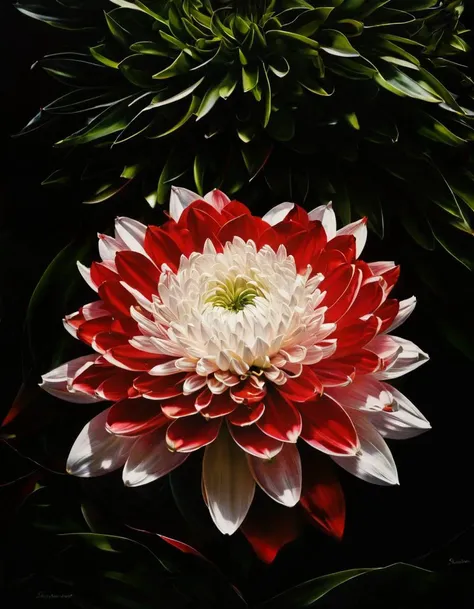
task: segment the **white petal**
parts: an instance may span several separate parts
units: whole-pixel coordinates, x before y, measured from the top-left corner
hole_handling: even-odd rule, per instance
[[[367,414],[351,410],[349,414],[356,428],[360,442],[360,450],[356,456],[339,457],[331,456],[332,459],[345,470],[359,478],[368,482],[379,485],[393,485],[398,484],[398,476],[396,466],[392,455],[389,448],[382,437],[367,419]]]
[[[359,257],[365,245],[367,238],[367,222],[365,218],[362,219],[347,225],[337,231],[336,235],[354,235],[356,242],[356,257]]]
[[[89,286],[90,288],[96,292],[97,292],[98,289],[94,282],[92,281],[90,268],[87,267],[80,262],[78,261],[76,262],[79,272],[85,281]]]
[[[125,217],[117,217],[115,221],[115,228],[116,234],[127,246],[130,250],[141,253],[148,257],[143,247],[146,231],[146,226],[139,222],[133,219]]]
[[[301,495],[302,476],[301,461],[298,449],[295,444],[285,444],[280,452],[270,460],[263,459],[248,455],[248,460],[250,469],[255,480],[266,494],[267,493],[273,500],[286,506],[291,507],[297,504]]]
[[[123,481],[126,486],[134,487],[150,483],[166,475],[171,471],[180,465],[188,458],[189,454],[170,450],[167,445],[165,438],[166,432],[166,426],[138,438],[133,445],[123,471]]]
[[[171,375],[181,373],[181,370],[176,367],[175,360],[170,361],[162,364],[159,364],[150,369],[148,372],[150,375],[163,376]]]
[[[92,419],[83,429],[75,441],[68,457],[66,469],[71,474],[81,477],[91,477],[103,475],[121,467],[125,462],[135,439],[118,437],[107,432],[105,426],[109,408]]]
[[[391,407],[394,400],[389,390],[391,387],[375,379],[370,375],[356,377],[352,384],[345,387],[338,387],[328,388],[324,391],[339,403],[345,409],[350,408],[369,413],[378,413],[387,407]]]
[[[202,473],[205,492],[211,517],[218,528],[223,534],[231,535],[237,530],[245,518],[254,496],[255,488],[255,483],[249,469],[245,455],[234,442],[223,426],[220,433],[214,442],[206,447],[204,456]]]
[[[189,395],[202,388],[207,385],[207,378],[197,374],[193,374],[187,378],[183,384],[183,395]]]
[[[71,382],[81,368],[88,364],[92,364],[97,358],[98,354],[90,354],[92,355],[83,356],[68,362],[42,376],[42,383],[40,383],[40,387],[47,392],[52,395],[66,401],[76,403],[92,403],[102,401],[102,398],[91,396],[68,388]]]
[[[389,336],[402,349],[392,364],[384,370],[378,372],[374,374],[374,377],[380,380],[387,380],[397,378],[412,371],[428,361],[430,357],[412,342],[399,337]]]
[[[284,220],[288,214],[294,207],[294,203],[288,202],[283,202],[269,210],[262,218],[266,222],[272,226],[273,226]]]
[[[392,269],[396,266],[394,261],[377,261],[379,262],[368,263],[368,266],[372,272],[375,276],[379,276],[384,273]]]
[[[171,189],[171,194],[170,198],[169,211],[170,216],[177,222],[185,208],[189,206],[193,202],[201,198],[198,194],[191,191],[185,188],[175,187],[173,186]]]
[[[336,217],[332,207],[332,203],[328,203],[327,205],[323,205],[316,208],[312,210],[309,214],[309,219],[313,221],[319,221],[322,225],[325,230],[328,241],[332,239],[336,234],[337,223],[336,222]]]
[[[413,311],[416,305],[416,297],[412,297],[399,302],[399,310],[390,327],[385,332],[389,332],[397,328],[401,325],[406,321]]]
[[[98,247],[100,255],[103,261],[115,260],[115,254],[119,251],[124,251],[129,249],[125,243],[120,237],[116,239],[106,235],[102,234],[98,234],[99,242]]]
[[[392,411],[381,411],[375,414],[370,415],[371,422],[381,435],[388,438],[397,439],[408,439],[419,435],[430,429],[431,425],[423,415],[408,398],[394,388],[384,383],[380,383],[392,396],[393,400],[392,405]]]

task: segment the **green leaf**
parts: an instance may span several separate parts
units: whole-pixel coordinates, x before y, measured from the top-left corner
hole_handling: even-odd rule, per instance
[[[269,65],[269,69],[279,78],[283,78],[288,74],[290,70],[290,66],[287,60],[284,56],[279,56],[272,58]]]
[[[443,124],[432,116],[425,114],[423,118],[423,123],[418,127],[417,132],[425,137],[434,141],[437,141],[450,146],[460,146],[468,141],[458,136],[449,129]]]
[[[229,98],[234,91],[238,83],[238,79],[229,72],[221,83],[219,89],[219,94],[221,98],[225,100]]]
[[[259,75],[260,71],[258,66],[254,67],[248,66],[242,66],[242,77],[243,91],[248,92],[252,90],[257,86],[259,79]]]
[[[259,141],[253,141],[243,146],[241,150],[242,156],[249,175],[249,181],[252,181],[259,173],[263,169],[269,158],[273,149],[273,145],[267,142]]]
[[[293,32],[282,30],[270,30],[266,32],[267,37],[271,39],[274,38],[286,38],[293,41],[297,42],[310,47],[314,49],[319,49],[320,45],[318,42],[307,37]]]
[[[147,135],[148,139],[156,139],[160,138],[165,137],[176,131],[186,124],[187,122],[193,115],[197,110],[200,104],[200,100],[198,96],[193,96],[190,104],[187,111],[180,120],[171,127],[165,131],[157,135]]]
[[[325,29],[324,32],[324,42],[321,42],[321,49],[329,54],[341,57],[358,57],[360,54],[350,43],[346,36],[337,30]]]
[[[206,163],[206,159],[204,155],[199,154],[194,157],[193,171],[194,179],[198,194],[202,196],[204,195],[204,176]]]
[[[165,79],[172,78],[180,74],[185,73],[189,71],[189,65],[188,60],[185,53],[181,52],[178,56],[168,67],[153,75],[153,79]]]
[[[165,57],[169,57],[169,51],[160,47],[159,45],[154,42],[148,41],[144,41],[142,42],[136,42],[130,46],[130,50],[134,52],[140,53],[144,55],[151,55]]]
[[[196,120],[199,120],[209,113],[220,98],[220,85],[216,86],[211,86],[207,91],[203,97],[199,108],[196,115]]]
[[[117,68],[120,62],[111,59],[104,54],[107,48],[105,44],[100,44],[94,47],[89,47],[89,50],[92,56],[98,61],[108,67]]]
[[[94,191],[94,193],[83,200],[83,204],[94,204],[101,203],[111,198],[120,192],[128,183],[128,181],[121,180],[110,183],[106,183],[102,185]]]
[[[439,103],[442,101],[441,97],[430,93],[413,79],[403,72],[394,66],[388,66],[379,71],[374,78],[379,85],[391,92],[399,96],[405,96],[431,103]]]
[[[272,94],[271,85],[265,65],[262,65],[262,69],[264,77],[262,83],[262,87],[264,102],[264,108],[263,127],[266,128],[270,120],[272,109]]]
[[[190,95],[199,87],[204,80],[205,77],[203,77],[197,81],[187,88],[180,92],[168,98],[164,99],[160,99],[159,96],[152,99],[151,103],[147,108],[147,110],[163,106],[174,103],[181,100]]]
[[[123,46],[128,47],[129,44],[128,41],[131,33],[126,30],[115,20],[113,16],[115,12],[121,9],[115,9],[108,13],[106,11],[104,14],[107,25],[111,33],[116,40]]]

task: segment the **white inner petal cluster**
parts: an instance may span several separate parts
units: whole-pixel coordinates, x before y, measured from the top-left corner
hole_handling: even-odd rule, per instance
[[[315,363],[333,351],[333,341],[324,340],[334,329],[336,325],[324,323],[326,307],[320,306],[325,294],[317,288],[324,277],[320,274],[311,277],[311,266],[302,275],[297,272],[294,258],[288,255],[284,246],[280,246],[276,252],[267,244],[258,251],[254,242],[235,237],[232,242],[227,242],[222,252],[217,253],[211,241],[206,242],[203,253],[194,253],[188,258],[183,256],[177,273],[163,272],[158,285],[158,296],[153,298],[152,310],[157,330],[153,343],[164,353],[176,356],[175,365],[180,369],[194,372],[203,377],[213,375],[217,383],[232,386],[251,373],[263,374],[271,381],[282,384],[290,376],[299,376],[303,364]],[[170,373],[162,367],[150,374]]]

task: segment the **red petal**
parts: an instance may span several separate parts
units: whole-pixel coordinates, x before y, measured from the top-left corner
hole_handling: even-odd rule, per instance
[[[176,548],[182,552],[186,554],[191,554],[207,561],[208,559],[204,556],[197,550],[191,546],[185,543],[175,539],[170,538],[161,534],[157,534],[160,538],[170,545]]]
[[[341,455],[354,455],[358,448],[359,442],[356,430],[349,416],[339,404],[327,396],[323,396],[316,400],[300,405],[300,410],[303,421],[301,436],[311,446],[328,454]]]
[[[153,263],[141,253],[130,251],[121,251],[116,254],[115,261],[121,279],[131,287],[137,290],[147,298],[151,300],[152,295],[157,294],[157,287],[159,278],[161,273]]]
[[[337,268],[342,265],[347,264],[346,258],[343,253],[338,250],[324,250],[316,261],[313,262],[313,274],[321,273],[325,276],[327,276]]]
[[[211,419],[207,420],[203,417],[199,416],[186,417],[175,420],[168,428],[166,436],[167,443],[170,448],[181,452],[192,452],[214,441],[218,434],[222,420],[221,418]]]
[[[90,345],[96,335],[102,332],[109,333],[112,322],[112,317],[103,317],[101,318],[95,319],[83,322],[80,326],[77,332],[77,338]]]
[[[142,398],[126,399],[116,403],[111,408],[107,417],[106,427],[112,434],[123,436],[135,436],[146,433],[163,426],[169,422],[167,418],[162,413],[158,405]]]
[[[103,300],[106,307],[115,317],[130,317],[130,307],[138,304],[137,303],[134,297],[117,281],[105,281],[98,289],[99,296]]]
[[[252,425],[243,427],[235,426],[228,424],[229,430],[235,442],[245,451],[257,457],[270,459],[280,452],[284,444],[270,437],[261,431],[256,425]]]
[[[360,320],[350,325],[346,326],[341,329],[337,328],[332,336],[337,339],[337,345],[336,356],[341,357],[348,355],[363,348],[377,333],[379,329],[379,322],[375,316],[371,316],[368,320]]]
[[[266,387],[261,388],[255,387],[250,377],[243,382],[236,386],[230,389],[230,394],[235,403],[247,405],[260,402],[265,396],[267,392]]]
[[[216,246],[220,243],[216,235],[219,233],[220,225],[208,214],[195,207],[189,206],[189,211],[186,217],[187,222],[185,226],[189,231],[193,242],[194,251],[202,251],[205,241],[209,238]],[[181,218],[178,225],[182,226]]]
[[[386,272],[381,275],[387,284],[387,294],[392,289],[398,280],[400,273],[400,266],[395,266],[395,267]]]
[[[112,375],[97,387],[96,392],[97,394],[107,400],[116,401],[129,396],[130,389],[133,385],[133,381],[136,373],[130,373],[119,369],[116,373]]]
[[[355,260],[356,256],[356,240],[354,235],[350,234],[351,235],[339,235],[330,240],[325,248],[327,252],[334,251],[338,251],[342,253],[347,263],[351,263]]]
[[[193,241],[190,233],[188,229],[183,228],[179,225],[173,220],[171,219],[161,226],[161,228],[175,243],[179,249],[184,255],[188,256],[193,250]]]
[[[186,374],[184,373],[178,376],[177,375],[161,377],[152,376],[147,374],[143,374],[135,378],[133,385],[138,392],[153,400],[173,398],[182,394],[182,387]]]
[[[187,396],[181,395],[180,396],[168,399],[163,403],[161,405],[162,412],[169,418],[177,419],[183,417],[194,415],[198,413],[198,411],[195,406],[195,398],[191,395]]]
[[[338,322],[338,324],[343,317],[353,304],[359,293],[362,281],[362,272],[356,268],[347,288],[341,296],[327,312],[325,315],[325,322]]]
[[[383,280],[373,281],[362,286],[359,291],[355,300],[343,321],[345,323],[352,321],[374,312],[382,303],[385,297],[385,293],[381,283]]]
[[[263,402],[258,403],[250,405],[240,405],[228,416],[228,420],[234,425],[239,426],[245,426],[250,425],[254,423],[261,418],[265,410],[265,406]]]
[[[128,337],[122,334],[114,332],[101,332],[95,336],[92,342],[94,348],[101,353],[105,353],[107,351],[111,349],[128,343]]]
[[[113,348],[104,354],[104,357],[113,364],[128,370],[141,371],[147,371],[159,364],[164,363],[171,359],[167,356],[157,355],[139,350],[127,344]]]
[[[166,263],[173,272],[177,272],[182,252],[178,244],[161,228],[154,226],[148,226],[145,236],[144,245],[145,250],[159,268]]]
[[[186,208],[185,208],[180,217],[179,221],[179,225],[186,228],[190,228],[189,224],[193,222],[193,219],[190,220],[190,214],[192,217],[192,210],[198,210],[211,217],[214,221],[214,222],[220,226],[225,222],[225,220],[216,208],[211,205],[205,201],[198,199]]]
[[[323,360],[311,368],[317,375],[324,387],[331,387],[344,386],[352,382],[355,376],[355,367],[351,365],[344,358],[344,361],[330,359],[326,360]]]
[[[91,278],[93,282],[97,286],[99,286],[106,281],[116,281],[119,279],[117,274],[103,263],[93,262],[90,269],[91,273]]]
[[[340,266],[328,275],[321,283],[318,287],[321,292],[327,292],[323,302],[324,306],[331,308],[345,293],[348,289],[355,274],[355,268],[353,265],[345,264]]]
[[[311,519],[312,523],[326,533],[339,539],[343,537],[345,522],[345,498],[334,467],[331,461],[315,451],[310,455],[306,455],[303,464],[303,492],[300,503]]]
[[[346,364],[354,368],[357,374],[371,374],[380,369],[382,362],[380,358],[373,352],[362,349],[362,350],[337,360],[332,360],[337,368],[339,364]]]
[[[229,241],[232,241],[235,236],[239,236],[245,241],[252,240],[257,242],[260,234],[269,226],[259,218],[247,214],[243,214],[228,221],[222,226],[217,235],[220,242],[223,244]]]
[[[72,387],[77,390],[84,392],[90,395],[95,395],[96,389],[111,376],[116,373],[116,369],[112,366],[107,364],[106,365],[99,363],[94,363],[73,379]]]
[[[292,403],[283,398],[277,391],[273,390],[265,397],[265,410],[261,418],[257,421],[257,425],[263,432],[271,437],[284,442],[296,442],[300,434],[302,426],[301,416],[299,412]]]
[[[277,391],[294,402],[300,403],[315,397],[315,395],[323,393],[323,385],[314,372],[307,365],[300,376],[295,378],[289,378],[288,376],[286,383],[277,387]]]
[[[387,300],[377,309],[376,314],[382,321],[382,324],[379,331],[381,333],[385,331],[390,327],[399,311],[399,304],[398,300],[394,299]]]
[[[251,215],[250,211],[245,205],[238,201],[233,200],[224,207],[221,212],[221,215],[224,220],[229,220],[238,216],[246,214]]]
[[[120,333],[130,338],[141,334],[138,328],[137,322],[130,318],[122,318],[120,319],[115,319],[112,323],[110,328],[112,332]]]
[[[255,497],[249,512],[240,528],[259,558],[267,564],[273,562],[281,548],[298,537],[301,529],[300,513],[281,505],[259,493]]]
[[[202,407],[201,414],[206,418],[216,418],[225,416],[233,412],[237,408],[237,404],[232,400],[228,392],[217,395],[212,394],[212,399],[207,407]],[[201,393],[196,400],[197,402],[202,395]]]
[[[284,243],[286,247],[288,254],[294,256],[298,272],[304,272],[308,264],[312,264],[314,260],[318,259],[322,250],[326,244],[327,239],[325,230],[319,222],[309,230],[305,231],[303,234],[299,233],[291,237]]]

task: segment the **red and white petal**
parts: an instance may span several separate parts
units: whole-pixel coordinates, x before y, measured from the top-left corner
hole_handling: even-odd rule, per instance
[[[272,391],[266,397],[264,401],[265,407],[263,414],[257,421],[257,426],[267,435],[279,441],[295,443],[300,435],[302,424],[301,415],[295,406],[276,391]]]
[[[389,408],[383,409],[376,413],[370,414],[370,421],[382,436],[393,439],[408,439],[419,435],[432,428],[430,423],[408,398],[391,386],[381,383],[381,384],[391,396],[393,400]]]
[[[203,200],[211,205],[215,209],[220,213],[230,202],[229,197],[223,192],[218,189],[214,189],[207,193],[203,198]]]
[[[335,400],[344,408],[354,409],[368,413],[376,413],[381,411],[385,408],[392,408],[393,398],[391,392],[392,388],[370,376],[364,376],[356,378],[350,386],[329,388],[325,393]]]
[[[399,302],[399,309],[397,314],[395,318],[390,326],[385,332],[390,332],[397,328],[405,322],[412,313],[415,308],[417,301],[415,295],[410,298],[406,299]]]
[[[301,459],[296,445],[290,444],[285,444],[282,449],[275,457],[270,460],[266,460],[249,455],[248,460],[250,469],[255,480],[266,494],[270,496],[273,500],[288,507],[292,507],[298,503],[301,494],[302,478]]]
[[[360,443],[360,447],[358,453],[354,456],[346,456],[342,457],[334,456],[331,457],[337,464],[350,473],[361,479],[374,484],[381,485],[393,485],[398,484],[398,475],[395,463],[389,448],[382,437],[372,424],[367,419],[367,414],[353,410],[349,413],[351,418],[357,431]]]
[[[396,357],[395,361],[383,370],[375,373],[375,378],[382,380],[388,380],[397,378],[414,370],[425,363],[429,360],[429,356],[411,341],[399,337],[389,336],[402,349]]]
[[[167,430],[166,441],[170,449],[181,452],[192,452],[215,441],[218,435],[222,420],[221,418],[207,419],[198,415],[199,416],[184,417],[173,421]]]
[[[243,426],[252,425],[261,418],[265,410],[265,406],[263,402],[249,405],[240,404],[231,414],[229,412],[228,421],[234,425],[239,426]]]
[[[239,528],[246,516],[252,502],[255,490],[255,482],[250,472],[245,455],[234,442],[224,427],[217,439],[205,450],[202,473],[204,490],[210,514],[218,529],[224,534],[231,535]]]
[[[199,195],[185,188],[172,186],[169,207],[169,213],[172,219],[178,222],[185,208],[189,206],[193,202],[201,198]]]
[[[78,260],[77,265],[77,267],[82,277],[89,287],[96,292],[97,292],[97,286],[93,281],[91,277],[91,270],[80,262]]]
[[[120,238],[113,238],[109,236],[102,234],[98,234],[99,242],[98,247],[100,255],[103,261],[114,261],[116,253],[120,251],[125,251],[129,249],[125,242]]]
[[[337,225],[336,221],[336,217],[334,211],[332,207],[332,203],[328,203],[327,205],[323,205],[316,208],[312,210],[309,214],[309,219],[312,221],[316,221],[320,222],[325,230],[327,237],[328,241],[335,237]]]
[[[195,405],[195,397],[190,395],[186,396],[181,394],[180,396],[168,399],[161,404],[162,413],[171,419],[178,419],[182,417],[192,416],[197,414],[198,410]]]
[[[118,436],[127,437],[132,437],[145,434],[167,424],[168,420],[162,412],[160,408],[156,403],[140,398],[122,400],[114,404],[109,411],[106,422],[106,428],[109,432]]]
[[[338,230],[336,234],[337,236],[344,235],[353,235],[356,240],[356,257],[359,257],[365,245],[367,238],[367,218],[362,219],[347,225]]]
[[[102,401],[102,398],[77,391],[71,387],[72,380],[78,373],[83,368],[94,363],[97,359],[97,354],[92,354],[69,361],[55,369],[42,376],[42,383],[39,384],[41,388],[50,394],[63,400],[75,403],[92,403]]]
[[[162,427],[143,436],[137,439],[132,446],[123,471],[123,481],[126,486],[133,487],[144,485],[154,481],[166,475],[184,462],[190,456],[186,453],[171,451],[168,446],[165,439],[166,429]]]
[[[275,439],[262,432],[256,425],[244,426],[234,426],[229,423],[228,427],[231,435],[238,446],[249,454],[264,459],[271,459],[281,451],[284,443]]]
[[[132,447],[134,439],[119,437],[109,433],[106,429],[106,422],[110,409],[107,409],[92,419],[82,430],[74,443],[68,456],[66,469],[70,474],[82,477],[93,477],[103,475],[120,468],[126,461]]]
[[[284,202],[277,205],[268,211],[261,219],[266,222],[271,226],[273,226],[281,222],[286,218],[288,214],[294,207],[294,203],[288,202]]]
[[[357,432],[351,418],[337,402],[325,394],[318,399],[300,405],[300,410],[303,422],[301,436],[310,446],[330,455],[355,455],[359,448],[359,440]]]

